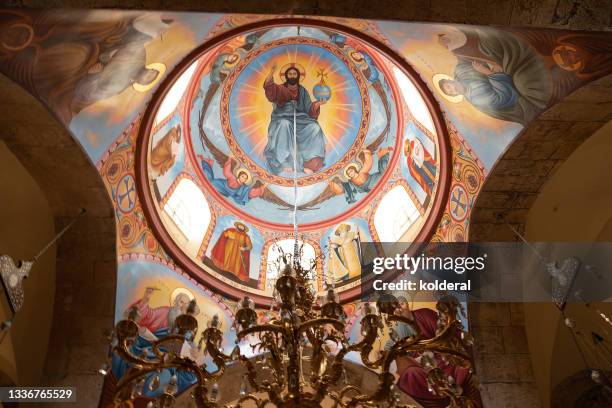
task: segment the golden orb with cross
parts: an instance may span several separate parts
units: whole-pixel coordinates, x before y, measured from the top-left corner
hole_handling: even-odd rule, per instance
[[[331,89],[326,83],[325,79],[327,78],[327,74],[324,68],[320,68],[317,72],[317,76],[321,78],[319,82],[313,87],[313,94],[317,101],[328,101],[331,97]]]

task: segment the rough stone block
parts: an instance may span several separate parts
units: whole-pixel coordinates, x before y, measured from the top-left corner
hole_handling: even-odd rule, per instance
[[[485,326],[476,326],[472,328],[472,334],[474,337],[474,352],[480,355],[483,354],[497,354],[505,352],[501,335],[501,328],[493,326],[489,327]]]
[[[530,382],[534,381],[534,377],[533,372],[531,359],[530,355],[519,354],[514,356],[515,361],[517,368],[520,382]]]
[[[509,304],[511,316],[511,324],[514,325],[524,325],[524,310],[523,303],[513,303],[509,303]]]
[[[96,286],[108,288],[116,288],[117,267],[117,263],[108,261],[101,261],[99,262],[95,262],[93,269],[94,271],[94,285]]]
[[[503,338],[504,348],[507,353],[529,353],[529,349],[524,326],[510,326],[506,327],[503,327]]]
[[[508,303],[479,302],[481,303],[469,303],[469,314],[472,327],[481,326],[505,326],[509,325],[510,319],[510,309]]]
[[[475,368],[481,383],[502,382],[519,381],[519,376],[518,371],[514,357],[511,355],[500,354],[496,355],[488,355],[478,356],[475,359]]]

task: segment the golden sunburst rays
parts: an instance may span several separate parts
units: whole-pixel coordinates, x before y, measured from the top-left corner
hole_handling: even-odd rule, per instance
[[[230,115],[235,126],[233,130],[236,139],[245,153],[263,157],[263,152],[267,143],[267,131],[273,106],[267,99],[263,87],[263,83],[273,65],[279,67],[291,63],[300,64],[307,73],[301,84],[310,92],[319,81],[316,72],[323,69],[328,76],[325,81],[332,89],[332,98],[321,107],[321,112],[318,119],[326,139],[326,149],[336,157],[341,155],[353,141],[352,137],[358,133],[360,124],[360,103],[352,100],[350,91],[356,87],[355,80],[348,69],[343,69],[340,62],[318,49],[287,46],[285,50],[266,59],[257,59],[251,62],[251,67],[242,74],[248,73],[248,77],[236,83],[239,87],[233,99]],[[279,79],[275,74],[275,81]]]
[[[242,83],[242,88],[240,89],[240,93],[249,93],[258,95],[263,91],[263,87],[259,87],[254,85],[251,83],[244,83],[243,85]]]
[[[335,103],[331,102],[324,105],[329,108],[333,108],[336,110],[350,113],[354,113],[358,112],[358,108],[357,110],[358,105],[353,103],[348,104],[342,103]]]
[[[252,70],[256,73],[260,75],[266,76],[270,67],[266,68],[261,61],[257,60],[257,65],[253,65]]]
[[[246,139],[250,141],[249,145],[251,147],[250,151],[245,151],[245,153],[250,154],[254,153],[258,155],[262,154],[264,150],[267,143],[267,132],[268,124],[262,117],[246,126],[241,128],[241,137]],[[244,150],[245,145],[241,143]]]

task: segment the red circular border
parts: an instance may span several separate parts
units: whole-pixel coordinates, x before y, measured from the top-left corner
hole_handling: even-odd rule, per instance
[[[386,44],[359,31],[333,22],[293,17],[259,21],[244,25],[227,31],[208,41],[195,49],[182,60],[162,82],[155,92],[146,110],[140,125],[135,154],[135,181],[143,212],[156,238],[179,266],[200,283],[213,288],[228,297],[238,299],[245,295],[243,291],[207,273],[188,256],[183,251],[174,241],[165,228],[157,212],[153,198],[149,190],[146,159],[151,131],[157,111],[165,96],[179,76],[195,61],[207,52],[222,43],[238,35],[266,27],[305,26],[330,29],[361,40],[387,57],[410,78],[419,91],[428,108],[435,126],[440,151],[438,192],[435,196],[429,216],[413,242],[427,242],[434,233],[446,206],[451,180],[451,149],[448,131],[440,108],[433,95],[416,70]],[[340,293],[340,300],[344,302],[354,300],[361,295],[361,287],[356,287]],[[270,304],[271,298],[249,292],[249,296],[259,305],[266,306]]]
[[[225,203],[227,207],[231,209],[233,214],[255,225],[262,227],[280,231],[289,232],[293,230],[293,226],[289,223],[285,224],[263,220],[258,218],[234,205],[228,198],[223,196],[211,184],[199,165],[192,145],[190,116],[194,98],[199,84],[198,79],[208,63],[215,57],[211,54],[204,64],[199,64],[194,77],[187,90],[186,102],[183,107],[183,118],[187,118],[183,124],[184,134],[190,136],[185,138],[186,153],[195,165],[194,170],[201,180],[207,187],[207,193],[212,195],[219,203]],[[400,91],[394,82],[389,81],[397,115],[397,129],[396,134],[400,136],[396,138],[393,154],[387,169],[375,186],[367,195],[341,213],[321,221],[300,224],[300,228],[305,231],[311,231],[326,228],[334,225],[353,216],[365,208],[383,187],[390,177],[395,166],[401,155],[402,135],[404,124],[401,107],[402,103]],[[385,64],[377,58],[377,54],[371,54],[387,79],[392,77]],[[202,53],[204,54],[215,49],[212,47]],[[298,185],[301,183],[298,178]]]
[[[330,44],[318,39],[306,38],[306,45],[326,50],[335,57],[343,62],[349,69],[359,90],[362,104],[361,117],[359,118],[360,126],[350,147],[336,162],[323,170],[311,175],[302,176],[298,177],[298,186],[306,186],[326,181],[332,176],[337,173],[351,161],[362,147],[366,137],[371,115],[371,109],[366,80],[361,75],[355,66],[351,66],[347,57]],[[230,112],[229,103],[235,82],[254,59],[275,48],[286,45],[299,45],[298,39],[305,37],[289,37],[272,41],[263,45],[271,48],[265,49],[258,48],[252,52],[259,54],[253,57],[251,52],[246,58],[249,60],[243,60],[225,80],[221,96],[221,124],[225,138],[234,156],[238,157],[238,161],[242,161],[251,173],[261,178],[266,182],[287,187],[293,187],[293,178],[274,175],[266,175],[261,173],[268,173],[262,166],[249,157],[239,143],[235,142],[237,148],[240,152],[236,153],[229,138],[229,134],[235,136],[229,120]],[[222,104],[227,101],[227,105]],[[191,109],[191,105],[186,108]],[[225,119],[227,123],[223,124]]]

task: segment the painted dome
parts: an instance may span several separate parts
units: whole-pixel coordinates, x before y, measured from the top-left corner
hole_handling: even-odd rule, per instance
[[[385,45],[351,30],[313,21],[300,27],[264,25],[209,41],[184,61],[161,87],[150,106],[141,131],[140,186],[155,232],[167,251],[197,279],[235,297],[246,291],[262,304],[270,297],[281,251],[292,251],[293,207],[296,197],[303,258],[320,259],[316,279],[321,290],[333,280],[343,298],[358,296],[360,270],[377,254],[363,254],[358,242],[420,242],[430,238],[435,219],[441,213],[449,156],[444,128],[438,114],[431,111],[433,98],[405,62],[397,58]],[[298,187],[296,196],[292,185],[296,176]]]

